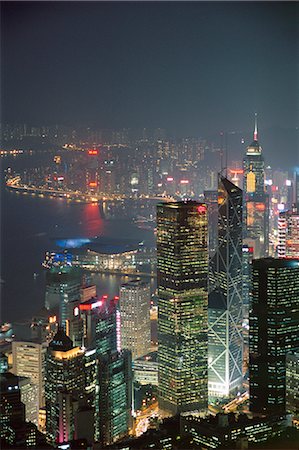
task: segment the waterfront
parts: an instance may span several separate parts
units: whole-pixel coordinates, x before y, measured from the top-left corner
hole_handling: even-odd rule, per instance
[[[1,280],[1,321],[14,321],[30,317],[44,305],[44,291],[45,287],[44,272],[41,266],[44,256],[44,252],[52,249],[55,238],[65,238],[102,236],[111,239],[129,239],[144,241],[146,245],[154,246],[155,238],[152,230],[139,229],[131,220],[122,216],[107,220],[103,218],[98,205],[94,204],[71,203],[61,198],[42,198],[29,194],[25,195],[10,191],[4,187],[3,170],[10,165],[17,170],[38,163],[35,158],[21,156],[16,159],[6,158],[2,168],[1,201]],[[118,285],[129,278],[117,275],[98,274],[93,277],[98,287],[98,294],[118,295]],[[33,273],[39,275],[34,278]]]

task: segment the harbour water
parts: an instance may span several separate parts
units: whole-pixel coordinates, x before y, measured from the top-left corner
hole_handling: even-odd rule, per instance
[[[112,219],[103,218],[99,206],[95,204],[72,203],[60,198],[43,198],[30,194],[20,194],[7,190],[4,185],[3,170],[10,166],[18,171],[30,164],[37,164],[36,158],[19,156],[15,159],[6,158],[1,161],[1,284],[1,322],[27,319],[43,307],[45,292],[45,273],[41,266],[45,251],[53,248],[54,240],[60,238],[90,238],[96,236],[106,237],[110,240],[117,239],[144,241],[145,245],[151,246],[155,245],[155,237],[152,230],[139,229],[132,220],[121,215]],[[93,277],[98,289],[98,294],[118,295],[119,285],[129,279],[118,275],[97,274]]]

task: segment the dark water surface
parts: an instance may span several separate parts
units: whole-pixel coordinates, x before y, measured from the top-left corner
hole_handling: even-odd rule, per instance
[[[53,249],[53,238],[93,237],[97,235],[118,240],[122,238],[144,241],[148,245],[154,245],[154,234],[150,231],[138,229],[131,220],[121,217],[116,219],[106,220],[102,218],[98,205],[73,203],[57,198],[41,198],[37,196],[20,194],[7,190],[3,183],[3,170],[10,166],[17,170],[37,164],[36,158],[21,156],[13,160],[8,158],[1,161],[1,277],[1,322],[8,321],[14,321],[30,317],[44,305],[45,285],[44,271],[41,266],[45,251]],[[120,284],[129,278],[116,275],[97,274],[93,277],[98,287],[98,294],[117,295]],[[34,272],[38,274],[37,279],[33,277]]]

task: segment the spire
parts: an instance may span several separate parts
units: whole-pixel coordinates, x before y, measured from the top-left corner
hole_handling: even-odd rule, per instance
[[[254,141],[258,141],[258,135],[257,120],[257,113],[255,113],[255,121],[254,136]]]

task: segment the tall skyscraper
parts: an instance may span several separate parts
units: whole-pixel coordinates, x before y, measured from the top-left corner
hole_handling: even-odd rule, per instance
[[[249,340],[249,367],[250,389],[250,409],[253,413],[270,414],[284,414],[286,409],[286,354],[290,352],[299,352],[299,260],[265,258],[253,261],[253,288],[252,303],[249,316],[250,329]]]
[[[297,421],[299,418],[299,353],[294,352],[286,354],[286,408],[287,412],[292,414]]]
[[[36,385],[38,390],[38,408],[44,407],[45,401],[45,388],[44,384],[45,368],[45,357],[47,346],[47,344],[33,341],[13,341],[12,344],[13,366],[13,373],[16,375],[30,378],[32,384]]]
[[[242,383],[243,340],[242,331],[243,311],[242,290],[242,190],[225,178],[219,175],[218,186],[218,241],[215,255],[210,259],[209,294],[209,345],[208,349],[209,361],[209,396],[214,397],[227,397],[235,389],[239,387]]]
[[[112,444],[119,439],[127,435],[132,425],[131,411],[132,405],[132,369],[131,352],[127,351],[117,352],[117,330],[116,307],[116,300],[104,300],[98,311],[98,319],[96,327],[96,369],[95,392],[95,413],[94,417],[95,433],[95,440],[99,442],[103,445],[108,445]]]
[[[132,280],[127,283],[122,285],[120,289],[120,298],[119,302],[121,326],[121,348],[131,350],[133,359],[137,358],[146,354],[150,351],[151,339],[150,306],[150,284],[140,280]]]
[[[207,287],[208,271],[208,254],[207,205],[193,201],[185,202],[162,203],[157,206],[157,265],[159,306],[158,313],[158,336],[159,348],[158,352],[159,374],[159,403],[161,408],[174,414],[180,412],[207,408],[207,319],[208,293]]]
[[[53,340],[49,345],[47,352],[46,359],[45,387],[46,397],[46,426],[47,438],[50,443],[57,443],[66,442],[75,438],[74,433],[74,416],[76,405],[76,400],[84,394],[85,381],[84,364],[84,352],[78,347],[74,347],[71,339],[67,336],[62,328],[59,328]]]
[[[261,147],[258,142],[257,119],[255,116],[255,122],[254,139],[252,143],[247,149],[243,162],[244,175],[243,178],[243,194],[244,202],[243,215],[244,237],[252,240],[251,244],[254,248],[254,257],[259,258],[268,256],[269,240],[269,199],[265,189],[265,165]]]
[[[59,313],[60,325],[66,330],[66,321],[68,318],[68,312],[67,305],[71,302],[76,300],[80,301],[80,293],[82,282],[82,278],[81,271],[68,265],[50,268],[46,275],[46,290],[45,305],[48,310],[58,306],[59,308]]]

